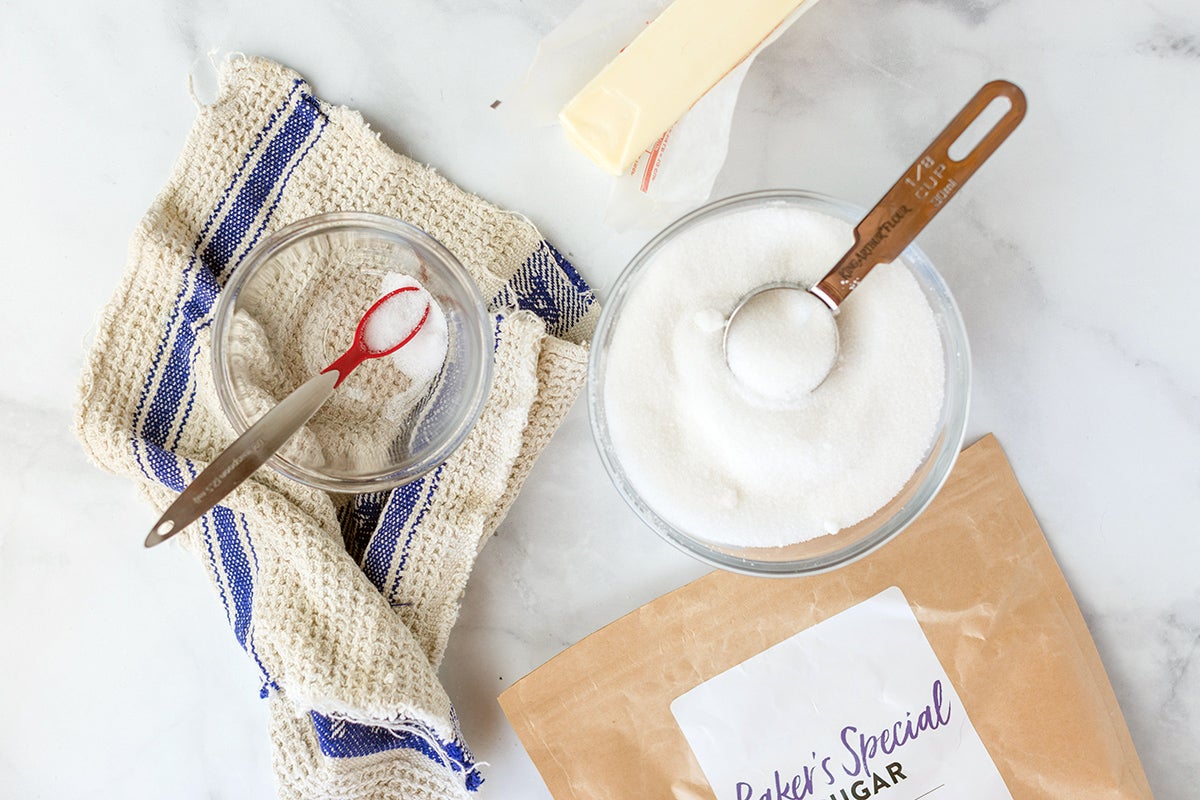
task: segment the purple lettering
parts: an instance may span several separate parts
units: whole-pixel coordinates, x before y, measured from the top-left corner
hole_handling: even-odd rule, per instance
[[[918,738],[921,732],[936,730],[949,723],[952,717],[952,703],[944,693],[941,679],[933,681],[931,688],[931,701],[914,716],[912,711],[905,711],[905,717],[880,730],[877,734],[862,733],[853,725],[843,726],[840,736],[841,743],[850,757],[841,761],[839,765],[844,776],[851,777],[871,775],[870,761],[881,754],[891,755],[908,743]],[[830,786],[835,783],[834,774],[828,764],[830,759],[826,758],[821,764]]]
[[[753,790],[751,785],[740,781],[736,783],[735,788],[736,800],[752,800],[753,794]]]
[[[893,737],[897,747],[901,746],[913,737],[914,733],[911,726],[911,712],[906,712],[906,720],[896,722],[893,728]]]
[[[869,759],[877,754],[877,746],[878,740],[876,736],[863,734],[859,738],[859,750],[861,757],[861,761],[863,774],[869,774]]]
[[[814,776],[815,772],[812,767],[806,765],[802,774],[794,777],[792,787],[797,799],[798,800],[803,800],[811,795],[815,794]]]
[[[787,782],[781,783],[779,771],[777,769],[774,773],[776,796],[777,800],[797,800],[791,790],[791,783]]]
[[[846,776],[853,776],[859,774],[861,766],[857,752],[853,744],[849,741],[847,737],[857,732],[857,728],[851,725],[843,728],[841,734],[841,740],[844,747],[851,755],[854,760],[852,768],[842,764],[842,769]]]
[[[936,680],[933,685],[933,704],[939,725],[932,727],[938,727],[949,722],[951,709],[949,701],[946,702],[945,717],[942,716],[942,702],[943,698],[941,680]]]

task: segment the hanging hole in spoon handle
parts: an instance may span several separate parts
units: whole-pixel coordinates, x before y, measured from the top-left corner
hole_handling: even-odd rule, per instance
[[[1026,110],[1025,96],[1017,86],[1007,81],[997,80],[985,84],[910,167],[854,230],[855,242],[849,251],[811,291],[835,310],[874,266],[894,260],[1021,122]],[[1011,106],[962,159],[951,158],[949,151],[992,102],[1002,98],[1007,100]]]

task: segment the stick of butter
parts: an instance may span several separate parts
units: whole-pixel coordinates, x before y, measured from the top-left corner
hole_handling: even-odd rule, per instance
[[[690,109],[697,100],[752,52],[788,15],[810,0],[675,0],[561,110],[559,120],[572,143],[614,176],[623,174],[641,153]]]

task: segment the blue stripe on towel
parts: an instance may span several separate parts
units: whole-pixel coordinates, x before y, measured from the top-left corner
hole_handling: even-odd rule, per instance
[[[174,343],[167,352],[162,378],[155,396],[151,399],[141,431],[141,437],[152,443],[165,446],[181,406],[183,396],[192,380],[193,348],[196,342],[196,324],[211,313],[219,290],[211,273],[205,270],[193,270],[191,277],[192,290],[189,297],[181,304],[182,324],[178,327]],[[160,480],[168,480],[167,474],[157,473]],[[168,477],[178,479],[178,475],[173,470]]]
[[[174,342],[168,351],[157,393],[151,400],[141,434],[149,442],[164,445],[179,413],[184,394],[195,387],[191,367],[200,324],[212,314],[219,293],[218,276],[230,266],[229,260],[236,251],[236,246],[275,189],[287,166],[314,129],[317,110],[302,98],[277,135],[272,139],[237,196],[202,257],[203,268],[195,268],[196,258],[190,263],[185,282],[192,284],[189,296],[181,305],[182,322],[178,327]],[[186,423],[186,417],[178,422],[181,430]],[[225,237],[215,249],[216,237]],[[158,478],[163,481],[169,477],[160,473]],[[235,232],[238,237],[237,242],[230,239]]]
[[[212,225],[221,213],[228,199],[257,150],[273,126],[278,117],[286,108],[301,85],[301,81],[295,81],[288,96],[270,116],[242,160],[214,209],[207,218],[192,247],[193,255],[184,272],[185,276],[177,295],[165,329],[155,353],[134,413],[132,444],[134,454],[143,473],[148,479],[152,478],[142,459],[138,446],[141,420],[151,388],[157,376],[160,362],[170,340],[170,335],[180,311],[181,305],[192,285],[186,276],[194,270],[198,251]]]
[[[476,791],[482,783],[482,778],[474,766],[474,757],[457,734],[454,740],[447,742],[438,737],[428,726],[416,720],[405,720],[404,725],[419,729],[421,733],[370,726],[342,720],[336,720],[310,711],[321,752],[328,757],[341,758],[361,757],[401,748],[419,751],[432,760],[464,775],[466,789]]]
[[[594,293],[570,263],[555,249],[543,240],[538,249],[533,252],[493,298],[489,304],[492,309],[515,308],[532,311],[545,321],[548,334],[564,337],[585,315],[595,300]]]
[[[392,491],[385,503],[378,527],[373,534],[367,548],[361,565],[366,575],[381,592],[391,570],[392,560],[400,534],[419,501],[425,493],[426,478],[419,478]]]
[[[233,624],[233,615],[228,601],[226,591],[221,576],[221,571],[218,565],[214,543],[214,534],[209,522],[211,514],[205,514],[201,518],[203,538],[208,558],[210,568],[229,623]]]
[[[271,141],[240,191],[229,213],[225,217],[205,249],[202,258],[214,275],[219,275],[229,267],[245,236],[267,201],[273,194],[288,165],[310,136],[321,113],[314,98],[302,94],[300,101]]]
[[[552,260],[562,272],[579,295],[586,298],[586,304],[590,306],[595,300],[591,287],[569,261],[555,248],[550,243],[543,240],[542,244],[549,249]]]
[[[384,505],[391,493],[387,491],[377,491],[352,496],[337,512],[348,554],[361,568],[371,536],[377,528]]]
[[[278,206],[284,192],[295,170],[317,143],[324,128],[328,123],[328,118],[320,108],[320,102],[311,95],[302,95],[301,103],[311,107],[314,114],[321,119],[321,128],[316,136],[311,139],[305,149],[293,163],[283,177],[278,191],[272,204],[267,208],[262,220],[251,239],[243,248],[246,253],[256,245],[264,233]]]
[[[253,597],[253,587],[259,573],[259,565],[248,522],[244,514],[238,513],[238,520],[250,553],[252,574],[251,580],[250,613],[246,616],[247,626],[247,632],[243,647],[253,658],[263,677],[265,692],[265,684],[273,684],[271,677],[263,664],[255,646],[254,637],[254,630],[251,624],[253,611],[252,605]],[[266,697],[266,693],[261,696]]]
[[[437,486],[439,485],[442,472],[445,466],[443,462],[429,477],[430,487],[426,499],[417,516],[410,527],[400,554],[399,560],[394,571],[394,577],[389,587],[384,593],[385,598],[395,606],[398,602],[397,593],[407,560],[410,544],[424,517],[432,504]]]
[[[275,199],[254,236],[261,234],[289,177],[319,139],[328,121],[315,98],[303,90],[303,82],[295,81],[287,98],[270,116],[251,145],[195,240],[192,257],[184,269],[182,284],[150,368],[134,416],[132,447],[144,474],[179,492],[185,487],[184,473],[197,474],[191,462],[166,448],[168,440],[175,447],[190,416],[196,384],[195,372],[198,332],[208,325],[220,290],[223,274],[233,269],[244,238],[273,195]],[[237,641],[255,658],[268,683],[270,679],[253,649],[252,632],[253,595],[257,568],[250,528],[243,516],[240,526],[231,509],[219,505],[203,518],[205,546],[216,583]],[[205,245],[208,233],[220,218],[214,238]],[[244,530],[249,556],[241,538]]]
[[[182,492],[186,484],[182,473],[185,468],[191,466],[191,462],[157,444],[143,442],[146,462],[164,485],[176,491]],[[195,474],[196,470],[192,469],[190,473]]]
[[[253,578],[246,552],[241,543],[237,522],[232,511],[225,506],[216,506],[212,512],[225,574],[233,601],[234,609],[233,627],[235,635],[240,645],[244,648],[252,614]]]
[[[361,563],[365,574],[390,603],[396,603],[395,595],[406,563],[409,546],[433,500],[444,468],[442,463],[431,473],[392,491],[385,503],[378,526],[371,538]],[[404,543],[398,547],[401,535],[404,535]]]

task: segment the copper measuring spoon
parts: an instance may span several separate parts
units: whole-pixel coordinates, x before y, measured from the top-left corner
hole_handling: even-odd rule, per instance
[[[785,312],[797,319],[807,349],[794,367],[798,382],[790,387],[796,396],[808,393],[821,384],[834,367],[838,353],[837,326],[834,317],[840,305],[876,265],[895,260],[1017,126],[1026,114],[1025,96],[1017,86],[1002,79],[986,83],[923,152],[854,229],[854,244],[821,280],[811,287],[779,282],[758,287],[741,299],[727,320],[722,344],[726,361],[737,377],[754,388],[754,373],[750,369],[739,375],[736,341],[732,360],[730,332],[736,323],[749,326],[769,322]],[[951,157],[950,150],[989,105],[1000,97],[1009,100],[1009,108],[968,153],[960,158]]]

